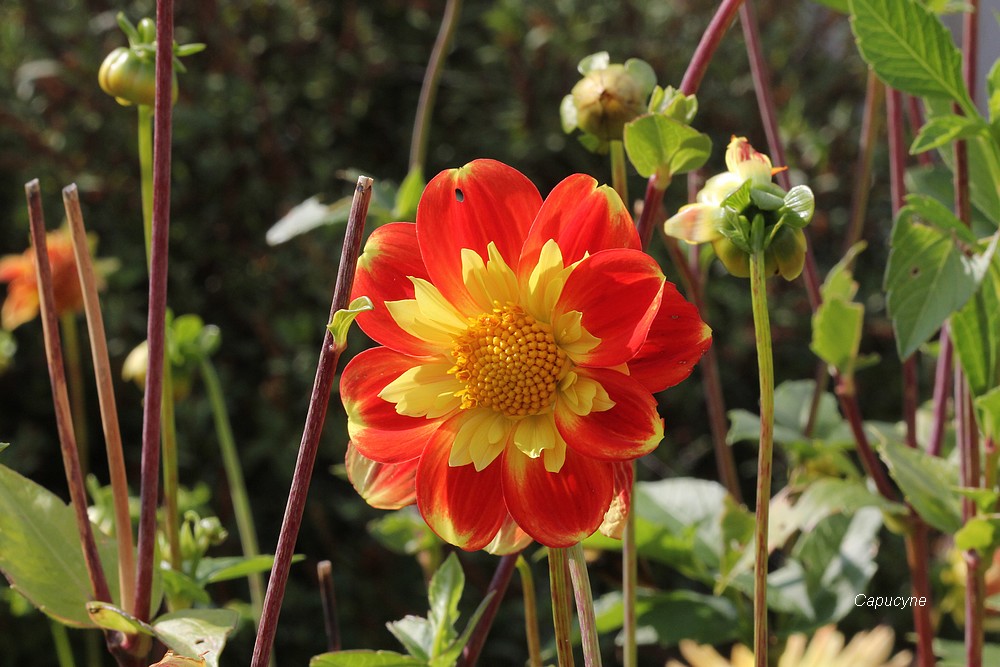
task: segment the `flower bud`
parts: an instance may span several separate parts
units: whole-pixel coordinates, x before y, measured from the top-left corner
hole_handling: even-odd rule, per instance
[[[136,105],[153,106],[155,99],[155,61],[152,56],[138,53],[130,47],[117,47],[106,57],[99,71],[99,84],[104,91],[115,97],[116,101],[123,106]],[[178,95],[178,83],[175,71],[172,83],[172,102],[176,102]]]
[[[572,89],[573,102],[577,112],[577,126],[586,133],[591,134],[604,141],[622,140],[625,124],[646,112],[646,97],[649,93],[644,90],[642,83],[632,76],[622,64],[611,64],[607,68],[593,70],[586,74]]]
[[[769,270],[767,275],[778,274],[790,281],[798,277],[801,273],[804,266],[806,250],[806,239],[803,230],[786,226],[782,226],[777,231],[774,238],[767,250],[766,258],[770,260],[773,256],[774,267],[765,266]]]

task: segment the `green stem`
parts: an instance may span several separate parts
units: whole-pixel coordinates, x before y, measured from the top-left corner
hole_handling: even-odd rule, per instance
[[[72,417],[82,476],[86,478],[89,466],[89,447],[81,351],[75,312],[65,312],[60,317],[60,327],[63,338],[63,345],[67,369],[69,391]]]
[[[623,597],[624,616],[623,621],[623,663],[625,667],[638,667],[636,630],[637,624],[636,610],[637,596],[637,581],[638,575],[637,558],[635,507],[631,507],[627,517],[622,539]],[[632,489],[630,491],[630,498],[635,499],[635,484],[634,480],[635,462],[633,461]]]
[[[214,366],[208,358],[201,358],[200,368],[212,410],[221,454],[230,492],[232,504],[244,557],[250,558],[259,555],[259,545],[246,486],[218,374]],[[263,576],[258,572],[248,577],[251,602],[255,623],[259,622],[263,604],[264,588]]]
[[[536,596],[534,581],[530,565],[524,557],[519,555],[516,564],[522,586],[524,606],[526,638],[529,656],[529,667],[542,667]]]
[[[600,667],[602,662],[591,587],[586,563],[581,545],[578,543],[566,549],[569,560],[569,568],[574,590],[583,646],[584,660],[586,667]]]
[[[555,548],[548,548],[548,554],[550,577],[550,586],[555,639],[559,667],[574,667],[572,636],[572,614],[571,605],[572,593],[570,589],[568,565],[568,555],[565,549]]]
[[[144,239],[147,262],[149,266],[151,246],[153,191],[153,145],[152,122],[153,108],[146,105],[138,105],[138,155],[140,164],[141,188],[141,198]]]
[[[59,667],[75,667],[75,661],[67,630],[65,626],[53,620],[49,620],[53,641],[53,648],[56,655]]]
[[[750,256],[750,270],[751,294],[759,372],[760,400],[760,436],[756,514],[754,587],[754,651],[756,667],[767,667],[768,636],[767,619],[767,593],[768,527],[772,469],[774,410],[773,394],[774,390],[772,344],[767,306],[766,285],[764,271],[764,250],[758,249]]]
[[[612,174],[612,185],[624,203],[628,208],[627,165],[625,156],[624,145],[622,141],[610,141],[610,155]]]

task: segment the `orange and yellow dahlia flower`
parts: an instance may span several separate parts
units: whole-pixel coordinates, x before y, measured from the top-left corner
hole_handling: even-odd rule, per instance
[[[8,283],[7,295],[0,312],[0,323],[4,329],[12,330],[37,316],[40,306],[33,248],[29,248],[21,254],[0,257],[0,283]],[[66,227],[46,234],[46,242],[49,260],[51,266],[55,309],[58,314],[83,310],[83,300],[70,233]]]
[[[354,292],[371,298],[376,308],[357,317],[360,327],[381,346],[361,352],[344,369],[340,388],[355,453],[390,469],[379,481],[379,493],[398,501],[411,491],[425,522],[444,540],[468,550],[487,548],[500,553],[524,546],[532,539],[551,547],[567,547],[594,533],[606,518],[616,524],[627,514],[632,460],[653,451],[664,435],[653,394],[684,379],[711,343],[711,331],[644,252],[627,209],[614,190],[581,173],[563,180],[544,201],[524,174],[492,160],[479,160],[440,174],[429,183],[418,206],[416,223],[390,223],[373,232],[359,261]],[[390,494],[391,478],[406,487]]]

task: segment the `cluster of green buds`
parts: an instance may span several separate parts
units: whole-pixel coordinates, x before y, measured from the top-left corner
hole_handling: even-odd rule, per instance
[[[727,171],[710,178],[697,196],[697,202],[683,207],[665,223],[666,234],[695,244],[710,242],[719,258],[730,273],[738,277],[750,277],[750,255],[763,250],[765,275],[779,275],[791,281],[800,275],[805,261],[806,241],[803,229],[812,218],[815,206],[813,192],[806,186],[796,186],[787,192],[772,181],[772,176],[784,168],[772,168],[770,157],[754,150],[745,137],[733,136],[726,153]]]
[[[105,59],[100,68],[98,77],[101,88],[116,99],[122,106],[137,105],[153,106],[155,97],[155,69],[156,29],[153,19],[143,18],[136,27],[120,12],[116,20],[128,39],[130,46],[115,48]],[[203,51],[206,45],[198,43],[179,45],[175,43],[173,47],[173,58],[174,66],[172,86],[172,102],[176,102],[178,95],[177,71],[186,71],[179,58]]]
[[[648,112],[648,101],[656,83],[655,73],[649,64],[639,59],[629,59],[623,64],[611,64],[608,52],[599,52],[585,58],[579,63],[578,70],[584,76],[563,99],[560,108],[563,129],[567,134],[578,128],[584,133],[580,140],[591,150],[605,150],[609,141],[622,141],[626,124]]]
[[[190,574],[194,573],[198,564],[211,547],[221,545],[228,537],[228,532],[222,525],[220,520],[216,516],[202,517],[194,510],[188,510],[184,515],[184,519],[180,529],[179,540],[181,560],[184,564],[185,570]],[[170,559],[170,547],[169,542],[163,534],[159,535],[161,553],[166,561]]]

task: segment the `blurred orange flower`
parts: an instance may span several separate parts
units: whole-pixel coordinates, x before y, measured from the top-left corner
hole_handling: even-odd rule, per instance
[[[12,330],[37,316],[40,306],[33,249],[29,248],[19,255],[8,255],[0,258],[0,282],[8,283],[7,295],[0,313],[0,322],[4,329]],[[49,261],[52,269],[55,307],[57,314],[82,310],[83,300],[69,230],[63,228],[47,234],[47,245]]]

